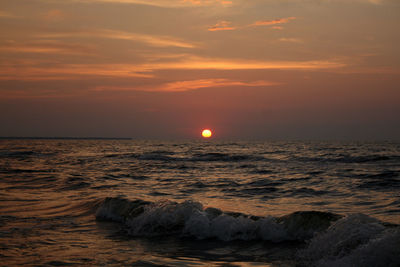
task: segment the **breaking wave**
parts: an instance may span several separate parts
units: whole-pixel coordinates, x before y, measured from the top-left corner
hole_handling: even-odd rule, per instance
[[[277,218],[271,216],[261,217],[239,213],[229,212],[224,212],[216,208],[204,208],[201,203],[192,201],[187,201],[180,203],[170,201],[150,202],[139,200],[130,201],[122,198],[106,198],[99,208],[96,214],[97,219],[102,220],[110,220],[123,223],[126,228],[129,235],[136,236],[152,236],[175,235],[183,237],[193,237],[199,239],[203,239],[214,238],[225,241],[240,240],[266,240],[274,242],[278,242],[292,240],[303,241],[312,237],[315,233],[326,229],[332,221],[338,220],[341,216],[333,213],[313,211],[301,211],[293,213],[289,215]]]
[[[117,198],[106,198],[99,208],[96,214],[97,219],[102,220],[110,220],[122,223],[126,226],[129,235],[136,236],[150,236],[177,235],[183,237],[193,237],[199,239],[215,238],[223,241],[242,240],[266,240],[274,242],[293,240],[303,241],[312,237],[315,233],[326,229],[332,221],[338,220],[341,216],[334,213],[313,211],[301,211],[293,213],[289,215],[277,218],[271,216],[261,217],[239,213],[229,212],[224,212],[215,208],[203,208],[202,203],[191,201],[187,201],[180,203],[170,201],[150,202],[139,200],[130,201],[125,199]]]
[[[323,266],[400,266],[400,231],[399,227],[393,225],[388,227],[378,220],[363,214],[352,214],[341,219],[335,222],[325,231],[315,236],[310,242],[307,248],[299,252],[299,257],[312,265]]]
[[[200,239],[217,239],[222,241],[245,240],[260,240],[274,242],[296,241],[306,243],[306,247],[298,252],[298,257],[304,265],[317,266],[400,266],[400,230],[398,225],[390,225],[363,214],[355,214],[344,216],[328,212],[312,211],[298,211],[282,217],[274,217],[270,216],[262,217],[233,212],[225,212],[213,207],[205,208],[200,202],[188,201],[180,203],[169,201],[150,202],[141,200],[132,201],[121,198],[106,198],[100,205],[96,214],[97,220],[108,220],[122,223],[128,235],[137,237],[172,236]]]

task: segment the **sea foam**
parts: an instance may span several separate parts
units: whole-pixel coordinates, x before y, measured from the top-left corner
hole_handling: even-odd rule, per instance
[[[140,200],[130,201],[125,199],[115,198],[106,198],[100,206],[96,215],[97,219],[103,219],[116,221],[124,224],[128,233],[133,236],[151,236],[174,235],[185,237],[193,237],[199,239],[203,239],[214,238],[225,241],[240,240],[266,240],[274,242],[293,240],[301,241],[313,237],[315,233],[323,230],[329,227],[331,221],[338,220],[340,216],[332,213],[311,211],[296,212],[289,215],[277,218],[271,216],[263,217],[248,215],[240,213],[224,212],[215,208],[208,208],[204,209],[202,203],[191,201],[187,201],[180,203],[170,201],[148,202]]]
[[[400,231],[399,226],[385,227],[383,223],[376,219],[363,214],[352,214],[341,219],[333,223],[327,230],[316,235],[310,242],[307,248],[299,252],[299,256],[312,265],[323,266],[400,266]]]
[[[225,212],[213,207],[205,208],[201,203],[193,201],[187,201],[180,203],[169,201],[149,202],[141,200],[132,201],[120,198],[106,198],[99,207],[96,214],[97,220],[112,220],[123,224],[127,233],[132,236],[151,237],[173,236],[198,239],[217,239],[223,241],[244,240],[242,241],[259,240],[274,242],[293,241],[302,242],[306,244],[305,248],[299,251],[297,255],[299,262],[306,266],[400,266],[400,229],[398,225],[388,225],[376,219],[363,214],[353,214],[345,216],[327,212],[311,211],[298,211],[282,217],[274,217],[270,216],[262,217],[232,212]]]

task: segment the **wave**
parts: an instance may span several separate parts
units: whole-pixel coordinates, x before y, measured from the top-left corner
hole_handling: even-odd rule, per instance
[[[0,150],[0,157],[10,158],[14,158],[27,157],[34,156],[38,153],[36,153],[33,151],[15,151],[3,150],[4,149]]]
[[[13,169],[9,168],[5,168],[0,170],[0,173],[11,174],[18,174],[41,173],[51,173],[56,171],[53,169],[28,169],[24,168],[24,169],[19,168]]]
[[[57,152],[51,152],[51,153],[47,151],[25,150],[14,150],[0,149],[0,158],[5,158],[18,159],[22,160],[29,159],[35,157],[49,157],[53,156],[57,154]]]
[[[358,188],[363,189],[383,189],[400,187],[400,179],[378,179],[374,180],[366,181],[359,185]]]
[[[233,161],[235,162],[240,161],[257,160],[261,160],[265,159],[264,157],[246,154],[233,154],[214,152],[210,152],[208,153],[202,153],[196,154],[189,160],[194,161]]]
[[[107,198],[100,204],[96,214],[97,220],[108,220],[122,223],[128,235],[136,237],[165,237],[169,236],[191,238],[198,240],[217,239],[223,241],[241,240],[245,241],[256,240],[268,241],[273,243],[290,242],[300,242],[305,244],[298,252],[296,257],[301,266],[400,266],[400,229],[398,225],[388,224],[363,214],[354,214],[345,216],[328,212],[314,211],[299,211],[280,217],[267,216],[263,217],[234,212],[225,212],[213,207],[205,208],[200,202],[188,201],[180,203],[169,201],[150,202],[138,199],[133,201],[121,198]]]
[[[328,155],[324,155],[317,157],[298,157],[298,156],[294,158],[300,161],[309,162],[324,162],[345,163],[369,163],[373,162],[392,161],[390,160],[399,161],[400,157],[399,155],[364,155],[356,156],[340,154],[326,154]]]
[[[399,159],[399,156],[392,156],[374,155],[366,155],[362,156],[343,156],[336,159],[336,161],[340,162],[349,163],[359,163],[376,162],[380,161],[397,160]]]
[[[152,236],[175,235],[183,237],[193,237],[199,239],[203,239],[214,238],[225,241],[240,240],[265,240],[276,242],[293,240],[302,241],[312,237],[315,233],[326,229],[330,224],[330,222],[340,219],[341,215],[326,212],[312,211],[301,211],[293,213],[289,215],[277,218],[271,216],[261,217],[239,213],[228,212],[224,212],[216,208],[203,208],[202,203],[191,201],[187,201],[180,203],[171,201],[151,202],[140,200],[131,201],[120,198],[106,198],[100,206],[96,214],[96,218],[100,220],[110,220],[122,223],[126,226],[129,234],[133,236]]]
[[[188,157],[183,157],[177,156],[174,152],[164,151],[150,151],[152,152],[147,152],[139,154],[132,154],[128,155],[139,160],[158,161],[171,161],[194,162],[216,162],[214,161],[229,162],[252,161],[266,160],[265,157],[246,154],[234,154],[215,152],[201,153],[197,153],[192,155]]]
[[[311,265],[324,266],[400,266],[400,230],[398,226],[385,227],[383,223],[375,219],[363,214],[354,214],[345,217],[332,224],[326,231],[315,236],[310,242],[307,248],[299,252],[299,257]]]
[[[370,173],[361,174],[356,176],[357,178],[361,179],[361,183],[358,187],[358,188],[363,189],[378,189],[393,188],[400,187],[400,172],[398,171],[397,171],[386,170],[381,172],[377,173],[370,174]]]
[[[269,158],[262,155],[246,154],[235,154],[218,152],[198,153],[188,156],[183,157],[179,156],[173,152],[167,151],[153,151],[137,154],[133,154],[127,155],[139,160],[158,161],[172,161],[195,162],[244,162],[249,161],[253,162],[258,161],[276,162],[289,160],[287,159],[279,159]],[[400,160],[400,156],[394,155],[368,155],[356,156],[339,154],[337,155],[326,155],[315,157],[301,157],[297,156],[293,159],[304,162],[349,163],[349,164],[358,163],[356,164],[390,161],[396,161]],[[261,173],[270,173],[272,170],[255,170]],[[247,168],[247,165],[240,166]]]

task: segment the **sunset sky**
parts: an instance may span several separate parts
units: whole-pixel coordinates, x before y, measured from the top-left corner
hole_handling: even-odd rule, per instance
[[[216,139],[400,139],[400,1],[396,0],[62,0],[0,0],[0,136],[103,137],[118,137],[174,139],[199,137],[203,128],[212,128]]]

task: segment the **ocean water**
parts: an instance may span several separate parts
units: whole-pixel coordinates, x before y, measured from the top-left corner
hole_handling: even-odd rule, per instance
[[[0,266],[275,266],[400,266],[400,142],[229,142],[211,141],[173,142],[124,140],[0,140]]]

